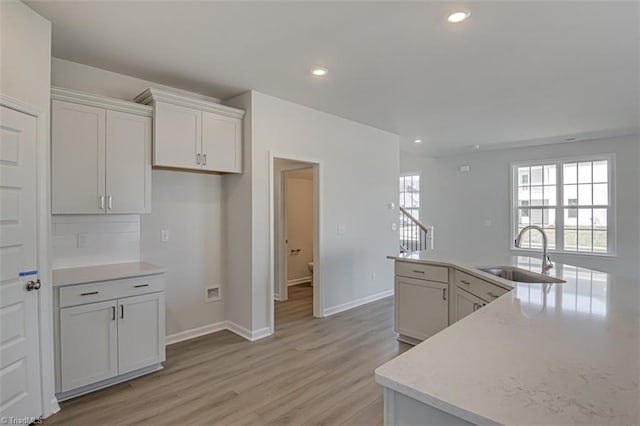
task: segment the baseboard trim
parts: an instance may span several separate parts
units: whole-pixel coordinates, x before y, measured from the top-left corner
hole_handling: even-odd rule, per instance
[[[250,330],[238,324],[231,321],[226,321],[226,329],[243,338],[250,341],[255,341],[269,336],[273,334],[273,332],[270,327],[265,327],[260,329],[254,330]]]
[[[292,286],[301,284],[306,283],[311,283],[313,278],[311,277],[313,276],[306,276],[308,277],[303,277],[287,281],[287,286]]]
[[[167,346],[170,345],[195,338],[212,333],[227,329],[227,321],[221,321],[216,323],[210,324],[204,326],[198,327],[181,332],[169,335],[165,339],[165,343]]]
[[[394,290],[392,289],[386,291],[375,294],[358,299],[342,304],[327,308],[323,310],[323,317],[329,316],[345,311],[370,303],[386,298],[394,294]]]

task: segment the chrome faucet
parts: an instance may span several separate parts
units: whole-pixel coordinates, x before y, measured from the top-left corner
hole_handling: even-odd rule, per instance
[[[529,225],[522,229],[515,240],[515,247],[520,247],[522,238],[525,232],[531,230],[538,230],[542,234],[543,240],[543,253],[542,266],[543,272],[553,268],[553,264],[550,259],[548,255],[547,246],[547,236],[545,232],[541,227],[533,225]]]

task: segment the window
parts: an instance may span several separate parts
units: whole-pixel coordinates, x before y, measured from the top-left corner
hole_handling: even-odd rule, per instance
[[[598,254],[614,254],[613,204],[612,197],[613,156],[608,155],[597,158],[570,160],[561,160],[527,164],[517,164],[512,167],[512,177],[514,197],[512,239],[527,225],[536,225],[542,227],[548,236],[549,249],[566,252]],[[542,236],[536,232],[528,232],[523,238],[521,247],[527,249],[542,249]]]
[[[420,175],[407,175],[400,177],[400,199],[399,204],[407,210],[414,218],[419,219],[420,201]]]
[[[420,175],[406,175],[400,177],[400,196],[399,205],[405,208],[408,213],[416,219],[420,219]],[[408,247],[411,241],[419,241],[418,231],[415,226],[412,227],[407,218],[400,211],[400,227],[399,231],[400,235],[401,245]]]

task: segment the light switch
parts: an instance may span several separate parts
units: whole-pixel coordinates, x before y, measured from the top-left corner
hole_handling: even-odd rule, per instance
[[[391,202],[389,204],[388,202],[388,207],[390,210],[394,210],[395,208],[395,203]]]
[[[168,242],[169,240],[169,230],[167,229],[162,229],[161,232],[161,242]]]
[[[337,229],[337,233],[338,235],[342,235],[346,233],[346,229],[345,225],[338,225]]]
[[[396,231],[397,229],[397,225],[394,221],[391,225],[391,229],[392,231]]]

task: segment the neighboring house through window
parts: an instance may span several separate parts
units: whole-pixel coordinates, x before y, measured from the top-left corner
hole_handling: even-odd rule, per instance
[[[512,166],[513,217],[512,240],[525,226],[534,225],[542,227],[548,236],[550,250],[569,252],[599,254],[614,254],[615,248],[613,186],[613,155],[603,155],[595,158],[566,159],[516,164]],[[529,232],[523,240],[522,248],[541,249],[542,239],[538,232]]]

